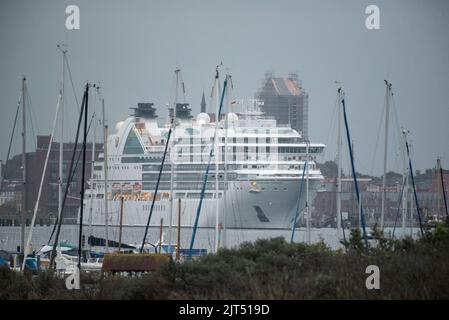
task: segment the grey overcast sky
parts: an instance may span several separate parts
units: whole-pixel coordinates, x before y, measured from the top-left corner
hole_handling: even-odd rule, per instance
[[[437,157],[441,157],[444,166],[449,169],[449,1],[400,0],[384,1],[377,0],[263,1],[168,0],[124,1],[38,0],[0,0],[0,130],[1,138],[0,158],[5,159],[20,88],[21,73],[27,76],[33,111],[35,133],[48,134],[51,130],[60,79],[61,55],[55,46],[62,42],[69,45],[69,59],[78,98],[86,81],[100,82],[107,109],[107,117],[112,130],[116,122],[126,117],[137,102],[152,101],[158,107],[160,116],[166,116],[165,109],[173,88],[173,70],[178,66],[182,69],[186,90],[186,99],[197,114],[203,89],[208,96],[212,84],[215,66],[222,60],[232,75],[235,98],[252,98],[267,70],[281,76],[296,70],[309,96],[309,127],[312,141],[328,143],[328,149],[322,160],[335,158],[335,118],[336,80],[342,81],[345,89],[351,134],[355,144],[358,171],[377,175],[382,171],[383,135],[380,125],[385,96],[384,78],[393,82],[397,118],[390,123],[389,167],[393,170],[401,170],[397,139],[399,126],[408,127],[413,145],[414,167],[420,170],[434,166]],[[72,90],[67,80],[66,140],[74,136],[76,113]],[[80,10],[80,30],[65,30],[65,7],[72,4],[78,5]],[[370,3],[380,7],[380,30],[368,30],[365,26],[365,9]],[[12,154],[20,153],[20,135],[16,136]],[[33,150],[35,144],[30,141],[27,150]]]

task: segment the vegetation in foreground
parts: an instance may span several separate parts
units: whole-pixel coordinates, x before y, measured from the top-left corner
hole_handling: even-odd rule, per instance
[[[417,240],[410,239],[394,240],[387,239],[378,231],[374,231],[374,237],[368,249],[364,248],[360,234],[354,230],[344,250],[333,251],[322,242],[312,245],[287,243],[282,237],[242,244],[238,249],[221,249],[218,254],[211,254],[194,261],[188,261],[180,264],[171,262],[155,272],[132,278],[116,276],[99,279],[82,277],[82,289],[71,291],[65,289],[64,280],[56,277],[49,272],[44,272],[34,277],[28,274],[22,275],[6,269],[0,269],[0,299],[449,299],[449,223],[439,225],[423,239]],[[365,272],[367,265],[377,265],[380,270],[380,290],[368,290],[364,284],[368,276]]]

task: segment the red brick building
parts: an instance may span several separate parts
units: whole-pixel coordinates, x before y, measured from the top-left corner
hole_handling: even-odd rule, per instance
[[[58,183],[59,161],[59,142],[53,141],[43,185],[36,222],[38,224],[45,224],[52,223],[58,214]],[[49,145],[50,136],[37,136],[37,148],[35,152],[27,153],[27,168],[26,201],[25,205],[27,225],[31,222],[33,212],[37,197],[45,160]],[[75,158],[74,171],[75,173],[69,191],[65,207],[63,223],[76,223],[77,215],[80,202],[82,155],[82,143],[78,143]],[[0,209],[0,224],[13,225],[20,221],[20,208],[16,208],[14,213],[10,205],[6,208]],[[63,148],[63,182],[67,181],[67,177],[74,146],[74,143],[64,143]],[[86,180],[90,177],[91,167],[92,147],[92,143],[86,144]],[[101,143],[97,143],[95,149],[95,159],[97,159],[99,153],[102,152],[103,146]],[[65,182],[63,185],[63,193],[65,190]],[[75,163],[79,159],[78,164]]]

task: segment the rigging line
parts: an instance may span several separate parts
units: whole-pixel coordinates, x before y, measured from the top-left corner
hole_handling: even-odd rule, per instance
[[[444,201],[446,217],[447,218],[449,217],[447,201],[445,188],[444,179],[443,169],[441,163],[440,164],[440,177],[442,188],[442,192]]]
[[[290,243],[293,243],[294,236],[297,222],[298,217],[299,213],[299,209],[302,192],[303,185],[306,167],[306,163],[304,163],[303,168],[302,176],[300,184],[299,194],[298,199],[298,203],[294,219],[293,220],[291,235]]]
[[[83,160],[82,163],[81,189],[79,221],[78,256],[78,270],[81,270],[82,245],[83,222],[84,206],[84,200],[85,180],[86,158],[86,142],[88,134],[87,130],[88,124],[88,99],[89,83],[87,83],[85,89],[85,95],[86,97],[84,106],[85,110],[84,115],[84,127],[82,147]]]
[[[214,138],[211,144],[208,162],[205,173],[199,204],[197,209],[196,216],[192,236],[189,253],[189,258],[193,257],[192,256],[192,251],[195,239],[196,232],[198,225],[199,217],[204,196],[206,186],[212,157],[213,157],[214,153],[215,144],[217,132],[217,125],[214,131]],[[224,97],[228,81],[228,77],[225,77],[223,89],[220,102],[218,113],[215,118],[215,121],[219,121],[223,104]],[[217,72],[216,78],[218,78],[218,69]]]
[[[31,109],[30,114],[31,112],[30,117],[31,121],[32,121],[34,117],[34,120],[36,124],[37,132],[40,132],[39,125],[38,126],[39,122],[38,123],[37,118],[36,114],[34,110],[35,109],[32,102],[30,94],[28,89],[27,87],[26,93],[29,103],[29,108],[27,109]]]
[[[43,185],[47,167],[53,140],[59,111],[61,102],[61,95],[60,93],[56,107],[55,115],[54,119],[48,147],[44,164],[37,196],[36,202],[34,208],[33,215],[31,223],[31,227],[28,234],[26,245],[24,248],[24,257],[28,256],[29,247],[31,242],[33,230],[35,223],[36,218],[40,200]],[[23,260],[21,271],[24,272],[26,259]]]
[[[343,223],[343,218],[342,211],[340,211],[340,219],[342,226],[341,226],[343,237],[343,242],[345,246],[347,242],[346,243],[345,229],[345,225]]]
[[[243,212],[242,208],[243,204],[242,205],[243,199],[242,201],[243,195],[243,193],[239,193],[237,198],[238,214],[240,222],[241,230],[241,236],[242,242],[246,240],[244,239],[247,239],[246,234],[243,230],[244,223],[243,222]]]
[[[16,111],[15,118],[9,144],[6,160],[5,165],[4,172],[3,174],[6,178],[7,171],[7,167],[9,159],[11,148],[13,142],[14,134],[16,128],[18,116],[21,104],[21,96],[23,95],[20,95]],[[1,189],[1,185],[0,187]]]
[[[81,108],[79,116],[76,134],[73,151],[72,152],[72,156],[70,164],[69,175],[68,173],[69,178],[66,182],[66,186],[62,204],[60,212],[58,214],[58,226],[56,232],[55,239],[52,250],[49,268],[54,268],[54,261],[56,254],[56,248],[59,238],[63,217],[65,203],[68,195],[69,189],[71,182],[71,174],[73,167],[75,157],[78,144],[78,140],[83,116],[84,108]],[[82,106],[86,101],[86,96],[87,94],[85,90],[83,97]]]
[[[213,249],[213,247],[211,237],[211,228],[206,227],[206,228],[203,229],[203,232],[204,242],[208,244],[208,247],[211,252]],[[209,203],[205,202],[204,207],[204,212],[206,213],[207,217],[213,216],[213,212],[210,211],[212,210],[208,210],[208,204]],[[213,201],[213,194],[212,194],[210,199]],[[207,239],[207,243],[206,241]]]
[[[240,235],[241,242],[243,242],[245,239],[245,234],[243,230],[244,223],[243,222],[242,211],[240,203],[241,203],[241,199],[238,196],[242,194],[237,194],[236,199],[236,201],[238,209],[237,213],[239,220],[240,226],[239,230],[241,234]]]
[[[34,129],[33,116],[34,112],[32,110],[32,105],[28,90],[26,90],[26,94],[29,102],[29,107],[27,108],[28,112],[28,115],[30,120],[31,128],[33,135],[33,139],[32,139],[34,146],[35,149],[37,149],[35,137],[36,137],[36,134]],[[36,119],[35,120],[37,123]],[[31,113],[33,112],[33,114]]]
[[[377,150],[379,142],[382,124],[383,122],[384,114],[386,111],[386,100],[384,100],[384,106],[382,109],[381,116],[379,120],[379,123],[377,133],[376,141],[372,158],[370,173],[372,175],[374,175],[374,167],[376,160]]]
[[[78,168],[79,160],[80,162],[82,152],[78,152],[78,157],[77,157],[75,165],[70,175],[69,179],[70,179],[71,182],[75,176],[76,172]],[[47,244],[50,245],[51,240],[53,237],[53,235],[55,232],[59,222],[59,216],[56,216],[55,225],[54,223],[53,229],[48,240]],[[91,126],[93,118],[94,120],[94,115],[92,115],[92,117],[90,121],[89,126],[87,129],[87,133],[89,133]]]
[[[391,108],[393,111],[393,119],[394,123],[398,129],[399,130],[394,130],[396,131],[395,140],[398,151],[396,159],[396,164],[399,171],[400,166],[398,162],[398,158],[400,157],[401,151],[401,142],[400,144],[401,138],[401,128],[399,124],[399,119],[395,102],[394,95],[392,94],[390,102],[391,102]]]
[[[237,226],[237,218],[234,205],[235,201],[234,196],[234,192],[231,191],[230,193],[231,209],[232,207],[233,221],[234,225]],[[239,240],[239,235],[237,231],[236,235],[237,239],[237,243]]]
[[[353,155],[352,146],[349,129],[346,111],[345,100],[344,95],[341,100],[343,108],[343,112],[344,120],[346,131],[347,136],[348,146],[350,157],[353,176],[354,182],[354,186],[356,193],[357,198],[357,202],[360,203],[360,198],[357,179],[356,172],[354,164],[354,160]],[[363,211],[363,206],[360,206],[360,214],[363,233],[366,248],[368,248],[368,244],[367,240],[365,224],[365,219]],[[339,91],[341,91],[341,88],[339,88]]]
[[[185,213],[187,205],[188,204],[185,204],[180,213],[181,217],[185,217]],[[182,238],[182,236],[180,236],[179,241],[179,249],[183,248],[184,247],[182,243],[183,243]],[[181,223],[179,226],[181,232],[183,228]],[[187,197],[183,198],[186,200],[187,200]],[[178,224],[177,227],[178,229]],[[182,234],[184,234],[183,232]]]
[[[406,137],[405,141],[406,143],[407,154],[409,159],[409,170],[412,181],[413,188],[415,201],[416,209],[418,216],[420,227],[420,229],[422,237],[424,237],[423,226],[421,217],[419,204],[417,196],[416,188],[413,171],[410,154],[408,142]]]
[[[240,206],[239,195],[241,193],[235,192],[233,194],[234,199],[233,208],[235,219],[235,224],[237,228],[238,243],[240,243],[244,237],[243,234],[243,230],[240,235],[239,237],[238,234],[242,228],[243,224],[243,222],[241,214],[241,210]],[[239,190],[238,189],[235,185],[235,190]],[[238,224],[237,222],[237,217],[239,220]],[[236,205],[237,209],[237,210],[235,208]],[[234,202],[235,204],[235,206],[234,207]]]
[[[25,91],[26,95],[28,99],[29,108],[27,108],[28,110],[28,115],[30,119],[31,126],[31,130],[33,133],[33,139],[32,139],[34,146],[35,149],[37,149],[36,142],[36,133],[34,129],[33,117],[34,117],[34,121],[36,124],[37,131],[38,133],[40,132],[39,127],[39,123],[38,123],[36,115],[34,111],[33,103],[31,100],[30,91],[29,93],[28,86]]]
[[[72,89],[74,96],[77,107],[78,108],[78,112],[80,112],[80,106],[77,97],[75,87],[73,82],[72,75],[68,59],[66,54],[65,53],[64,58],[67,68],[69,74],[69,78],[71,83]]]
[[[206,235],[207,233],[208,247],[211,252],[213,252],[214,246],[212,243],[212,235],[214,232],[215,231],[211,228],[205,228],[203,229],[205,233]],[[204,207],[206,214],[210,214],[208,215],[214,217],[213,210],[213,208],[209,208],[212,210],[208,210],[208,204],[209,203],[205,202]],[[213,194],[210,199],[213,201],[214,197],[213,196]]]
[[[240,233],[240,243],[244,241],[245,241],[245,233],[243,230],[243,225],[244,227],[242,213],[242,208],[240,205],[241,201],[240,200],[239,195],[242,195],[242,193],[237,193],[236,195],[237,211],[237,216],[239,220],[240,225],[239,223],[240,228],[238,229]]]
[[[71,173],[70,177],[70,181],[72,181],[74,177],[77,170],[78,165],[81,157],[82,152],[77,152],[78,154],[78,156],[74,167]],[[57,226],[59,222],[59,216],[57,216],[53,228],[52,233],[51,231],[50,237],[47,243],[49,245],[51,241]],[[89,132],[91,127],[92,121],[94,117],[92,116],[87,132]]]
[[[119,235],[119,231],[117,227],[120,223],[120,216],[121,212],[120,208],[117,210],[111,211],[109,210],[110,213],[114,213],[115,214],[111,214],[111,224],[115,215],[115,225],[112,229],[112,237],[114,241],[118,242]],[[138,205],[136,210],[138,216],[140,213],[140,206]],[[123,205],[124,206],[125,204],[125,200]],[[123,210],[124,211],[125,211],[124,207]],[[123,230],[123,225],[122,228]]]
[[[335,121],[336,117],[336,115],[335,115],[338,109],[338,99],[337,97],[332,113],[331,120],[331,124],[329,127],[329,128],[326,139],[326,145],[329,145],[330,135],[334,130],[335,124],[338,121]],[[337,148],[338,150],[338,145]]]
[[[406,177],[404,177],[402,186],[400,194],[398,198],[398,209],[396,215],[393,229],[391,237],[392,240],[394,237],[396,227],[398,218],[400,213],[401,205],[402,201],[403,193],[406,183]]]
[[[363,175],[364,174],[363,171],[364,173],[365,171],[365,175],[370,175],[367,173],[366,172],[368,172],[368,169],[366,165],[365,167],[365,163],[359,158],[355,158],[355,163],[360,170],[359,174]]]
[[[148,215],[148,220],[145,229],[145,231],[140,250],[140,253],[144,252],[143,251],[144,246],[146,238],[147,238],[148,230],[153,212],[154,207],[161,178],[167,152],[171,135],[173,128],[175,118],[173,116],[171,120],[171,125],[169,130],[168,135],[162,160],[158,176],[158,179],[156,183],[155,192],[154,191],[149,217]],[[173,163],[171,163],[171,166],[173,166]]]

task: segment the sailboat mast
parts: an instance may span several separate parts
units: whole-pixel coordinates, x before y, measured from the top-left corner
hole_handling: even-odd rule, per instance
[[[338,106],[337,135],[337,179],[336,202],[336,207],[337,235],[337,239],[340,240],[342,223],[341,218],[341,188],[342,190],[341,182],[342,160],[342,148],[341,125],[341,119],[342,121],[340,104],[341,102],[341,94],[342,93],[338,92]]]
[[[437,160],[439,169],[442,192],[442,194],[444,202],[446,218],[448,218],[449,217],[447,201],[445,189],[444,180],[443,170],[441,164],[441,160],[439,159]]]
[[[217,132],[215,129],[214,137],[212,141],[212,145],[209,152],[209,156],[201,191],[199,203],[197,209],[192,233],[192,237],[190,242],[189,253],[189,258],[193,257],[192,256],[192,250],[194,245],[198,224],[199,218],[201,211],[202,204],[204,197],[209,172],[210,168],[211,160],[213,156],[214,146],[216,139]],[[221,97],[220,104],[218,115],[220,115],[223,103],[224,96],[227,85],[227,78],[225,78],[223,90]],[[218,240],[218,237],[215,238]]]
[[[404,185],[402,199],[402,234],[404,237],[406,229],[406,225],[408,201],[408,187],[409,189],[408,180],[408,171],[405,171],[404,176],[405,182],[404,180]]]
[[[181,228],[181,198],[178,198],[178,214],[177,233],[177,240],[176,257],[176,261],[179,261],[180,257],[180,246]]]
[[[402,203],[402,236],[405,236],[406,228],[407,211],[408,201],[408,187],[409,189],[408,181],[409,183],[408,176],[408,168],[407,163],[405,159],[406,150],[405,149],[405,134],[408,132],[404,129],[402,129],[402,131],[403,135],[401,136],[402,140],[401,147],[402,152],[403,169],[404,167],[403,176],[403,182]]]
[[[362,213],[362,197],[363,193],[364,192],[360,191],[360,198],[358,204],[358,218],[360,222],[361,225]]]
[[[65,190],[62,205],[62,209],[64,208],[67,197],[69,190],[70,185],[73,178],[73,174],[69,174],[73,172],[74,161],[78,145],[79,132],[81,125],[84,109],[85,108],[81,107],[77,127],[75,139],[73,146],[73,150],[68,172],[69,172],[67,180],[65,187]],[[58,222],[57,222],[55,238],[50,258],[49,268],[55,268],[54,262],[56,255],[56,249],[59,239],[63,217],[63,209],[59,214],[60,218]],[[84,94],[81,106],[84,106],[86,96]]]
[[[306,146],[306,208],[307,218],[306,222],[307,234],[306,232],[307,239],[307,243],[310,244],[311,242],[311,224],[310,226],[311,220],[311,212],[309,202],[310,201],[309,196],[309,145],[309,141],[307,137]]]
[[[215,161],[215,198],[216,202],[215,211],[215,252],[217,252],[219,247],[219,201],[218,197],[219,193],[219,178],[218,180],[219,172],[219,143],[218,145],[219,139],[219,133],[218,129],[219,129],[220,116],[219,89],[219,77],[218,66],[217,68],[215,80],[215,91],[214,91],[216,106],[216,112],[215,119],[216,123],[215,132],[215,140],[214,145],[215,149],[214,153]]]
[[[230,83],[230,85],[226,90],[227,101],[225,115],[225,131],[224,154],[224,172],[223,203],[223,207],[222,226],[223,236],[222,245],[225,249],[226,245],[226,226],[227,222],[226,220],[227,216],[225,203],[227,203],[227,178],[228,180],[227,171],[227,153],[228,131],[228,118],[232,97],[231,91],[232,87],[232,80],[230,75],[225,75]]]
[[[34,207],[33,214],[27,239],[26,245],[24,248],[24,257],[27,257],[29,248],[30,246],[33,233],[33,229],[34,227],[41,196],[47,167],[50,154],[53,143],[52,144],[56,128],[58,114],[62,98],[61,93],[58,96],[58,100],[57,104],[51,133],[48,145],[47,151],[43,168],[40,182],[36,201]],[[23,259],[22,264],[21,271],[23,272],[25,269],[25,265],[26,259]]]
[[[169,210],[169,221],[168,244],[168,252],[171,253],[172,239],[172,230],[173,208],[173,196],[174,176],[175,172],[174,167],[174,162],[175,158],[174,153],[175,133],[176,117],[176,111],[178,99],[179,81],[179,74],[181,70],[179,68],[175,70],[175,92],[173,104],[173,118],[171,123],[172,129],[172,133],[173,137],[170,144],[170,154],[171,158],[170,165],[170,187]]]
[[[26,158],[26,102],[25,100],[26,96],[25,92],[26,88],[26,79],[24,75],[22,78],[22,180],[22,184],[21,219],[21,246],[20,251],[23,256],[25,250],[24,245],[25,247],[25,236],[26,202]],[[27,259],[24,256],[23,259]]]
[[[411,195],[410,178],[410,167],[408,167],[407,186],[407,192],[408,192],[406,200],[407,204],[410,203],[409,216],[409,229],[410,237],[413,237],[414,217],[413,219],[414,205],[412,200],[413,200]],[[403,132],[404,140],[404,148],[405,152],[407,152],[405,149],[405,144],[407,140],[406,138],[409,131],[404,130]],[[409,144],[410,152],[413,148],[412,144]]]
[[[85,175],[86,159],[86,150],[87,130],[88,122],[87,124],[88,112],[88,97],[89,85],[87,82],[85,92],[85,105],[81,107],[85,107],[84,116],[84,127],[82,153],[83,151],[82,168],[81,184],[80,211],[79,231],[78,252],[78,270],[82,269],[81,268],[82,246],[83,220],[84,206]]]
[[[419,204],[417,194],[416,185],[414,179],[413,171],[410,153],[409,146],[406,136],[405,139],[407,154],[409,161],[410,176],[412,183],[414,196],[415,204],[419,222],[421,234],[422,237],[424,237],[423,225],[421,217]]]
[[[384,148],[383,171],[382,195],[381,214],[381,228],[383,231],[384,225],[385,212],[386,198],[386,182],[387,164],[388,142],[388,136],[389,116],[390,102],[391,88],[392,84],[385,80],[384,79],[386,87],[386,104],[385,127],[385,133]]]
[[[436,189],[437,195],[444,195],[440,192],[442,192],[441,188],[440,177],[442,177],[440,174],[440,159],[438,158],[436,162],[435,173],[435,177]],[[437,221],[440,221],[440,212],[442,208],[442,197],[437,196],[437,206],[436,204],[437,209]]]
[[[95,163],[95,156],[96,136],[96,124],[95,126],[96,117],[95,112],[93,117],[94,121],[94,125],[93,140],[92,144],[91,165],[90,186],[90,200],[89,221],[89,236],[90,238],[93,234],[92,220],[93,218],[93,201],[94,197],[93,190],[94,190],[93,185],[94,184],[93,179]],[[91,250],[91,245],[89,247]]]
[[[345,101],[343,89],[339,88],[338,90],[341,95],[341,102],[343,110],[343,116],[346,132],[348,146],[352,172],[354,183],[354,187],[358,203],[361,202],[358,185],[357,177],[354,162],[354,158],[353,147],[351,143],[351,139],[350,135],[349,128],[346,111]],[[360,221],[362,228],[364,241],[365,243],[365,247],[368,247],[368,244],[366,235],[365,220],[363,211],[363,207],[360,207]]]
[[[162,245],[163,231],[163,218],[161,218],[160,222],[159,243],[158,247],[159,245],[158,253],[161,254]]]
[[[171,121],[170,127],[168,133],[164,151],[161,164],[160,167],[155,189],[150,209],[150,211],[146,225],[144,235],[140,249],[140,253],[142,253],[143,252],[146,239],[153,212],[154,207],[158,192],[160,182],[167,153],[169,144],[171,143],[170,138],[172,133],[173,127],[173,123],[174,117]]]
[[[413,197],[411,194],[411,188],[409,184],[410,198],[410,206],[409,223],[409,229],[410,237],[413,237],[414,219],[414,206]]]
[[[63,50],[59,44],[58,47],[62,53],[62,68],[61,83],[61,87],[60,118],[60,125],[59,158],[59,169],[58,173],[59,177],[58,182],[58,215],[61,211],[62,205],[63,189],[62,191],[63,185],[63,145],[64,111],[64,92],[65,68],[66,54],[67,50]],[[58,217],[58,221],[59,219],[61,217]]]
[[[120,214],[119,231],[119,237],[118,250],[119,254],[121,252],[122,234],[123,215],[124,205],[124,196],[122,195],[120,199]]]
[[[107,147],[108,139],[108,127],[105,122],[105,113],[104,98],[101,99],[102,104],[103,134],[103,138],[104,160],[104,199],[105,221],[105,250],[107,254],[109,250],[108,245],[109,238],[108,235],[109,228],[108,223],[109,225],[108,210],[108,145]]]

